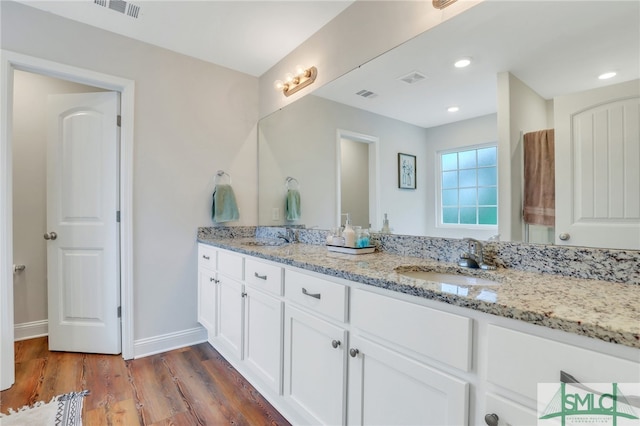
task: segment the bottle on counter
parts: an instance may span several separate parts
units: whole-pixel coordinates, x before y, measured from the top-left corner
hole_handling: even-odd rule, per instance
[[[387,234],[391,233],[389,225],[389,222],[388,217],[386,212],[384,215],[383,227],[382,228],[381,233],[386,234]]]
[[[345,215],[347,216],[343,233],[344,241],[344,247],[356,247],[356,234],[351,224],[350,218],[350,214],[348,213]]]

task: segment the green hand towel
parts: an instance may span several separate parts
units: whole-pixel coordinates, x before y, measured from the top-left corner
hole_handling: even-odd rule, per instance
[[[290,189],[287,191],[286,202],[286,221],[295,221],[300,219],[301,212],[300,205],[300,194],[298,190],[294,189]]]
[[[233,221],[237,221],[239,218],[239,214],[234,193],[230,185],[226,184],[220,184],[215,186],[213,194],[212,213],[212,220],[217,223]]]

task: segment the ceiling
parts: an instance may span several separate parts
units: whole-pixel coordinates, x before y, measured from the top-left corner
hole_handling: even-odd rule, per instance
[[[475,6],[338,79],[314,91],[316,95],[426,128],[497,112],[497,73],[509,71],[545,99],[611,84],[640,78],[640,1],[509,1],[489,0]],[[427,77],[411,86],[398,79],[416,71]],[[454,61],[464,56],[473,58],[471,65],[462,69],[453,68]],[[596,77],[608,70],[618,71],[614,79],[603,81]],[[378,96],[366,98],[355,95],[360,89],[373,92]],[[456,113],[447,113],[447,107],[456,105],[461,109]]]
[[[275,1],[263,0],[252,1],[244,0],[227,1],[213,0],[188,1],[152,0],[135,0],[125,2],[120,0],[19,0],[24,4],[93,26],[258,77],[273,66],[350,5],[354,0]],[[111,7],[125,7],[120,11],[115,11]],[[138,6],[137,17],[135,8],[129,9],[130,5]]]

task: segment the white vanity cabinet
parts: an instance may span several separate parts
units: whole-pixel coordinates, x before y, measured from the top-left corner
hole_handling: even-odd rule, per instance
[[[344,323],[346,318],[347,292],[346,286],[292,270],[285,270],[285,294],[287,303],[285,309],[285,319],[284,398],[312,424],[339,425],[344,424],[346,411],[346,352],[348,335]]]
[[[198,321],[209,331],[209,342],[293,424],[356,425],[533,425],[537,423],[537,385],[544,382],[559,383],[562,370],[584,383],[640,383],[640,350],[499,316],[360,284],[201,244],[198,253]]]

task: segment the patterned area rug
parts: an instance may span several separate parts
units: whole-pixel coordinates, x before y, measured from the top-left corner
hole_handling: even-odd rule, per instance
[[[17,411],[10,410],[8,415],[0,414],[0,426],[82,426],[82,414],[83,398],[90,392],[86,390],[79,392],[72,392],[54,397],[49,403],[39,402],[31,407],[24,407]]]

